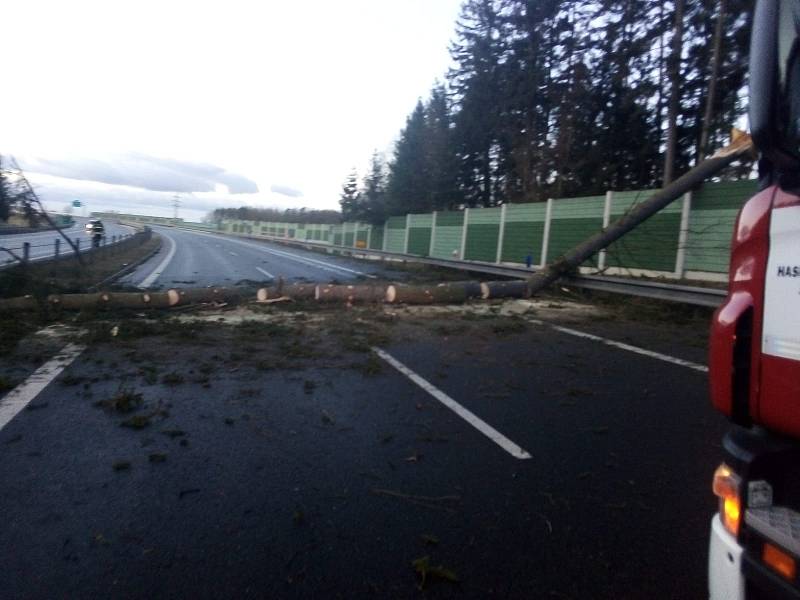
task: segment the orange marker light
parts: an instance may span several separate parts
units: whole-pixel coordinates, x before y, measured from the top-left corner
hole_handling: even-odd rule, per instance
[[[723,524],[729,532],[733,534],[734,536],[738,534],[741,517],[741,502],[739,496],[739,491],[741,479],[728,466],[723,463],[717,469],[714,475],[713,486],[713,491],[720,499],[720,514]]]
[[[762,558],[763,562],[769,566],[778,573],[789,580],[794,580],[796,575],[796,564],[795,559],[783,551],[769,543],[765,543],[763,549]]]

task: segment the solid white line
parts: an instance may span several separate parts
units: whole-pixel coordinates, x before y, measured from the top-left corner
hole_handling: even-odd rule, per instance
[[[259,267],[255,267],[256,271],[257,270],[266,276],[272,279],[276,278],[274,276],[274,275]]]
[[[439,389],[380,348],[375,347],[371,349],[381,358],[447,407],[514,457],[520,459],[529,459],[533,457],[518,445],[510,440],[491,426]]]
[[[692,369],[704,373],[708,372],[707,366],[646,349],[601,337],[569,328],[555,325],[548,325],[557,331],[578,337],[595,341],[614,347],[659,360]],[[532,320],[531,322],[542,325],[547,324],[538,320]]]
[[[146,289],[150,287],[166,268],[173,258],[176,251],[176,243],[171,237],[160,231],[159,234],[165,237],[170,242],[171,246],[165,258],[137,287],[141,289]]]
[[[82,353],[85,347],[77,344],[68,344],[60,353],[40,367],[22,383],[6,395],[0,402],[0,431],[54,379]]]
[[[376,279],[378,276],[334,264],[321,261],[308,257],[300,256],[286,252],[273,249],[260,244],[249,243],[228,237],[223,236],[227,241],[260,250],[267,253],[279,256],[331,272],[346,272],[351,273],[369,278]],[[217,237],[212,235],[196,232],[192,232],[198,235],[204,235],[212,237]]]

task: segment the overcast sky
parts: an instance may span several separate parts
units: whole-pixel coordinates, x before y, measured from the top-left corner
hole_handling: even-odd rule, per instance
[[[286,207],[336,208],[341,185],[353,165],[363,172],[374,148],[388,153],[418,97],[424,97],[450,64],[448,49],[462,0],[426,0],[146,1],[18,0],[3,3],[0,49],[4,64],[0,112],[0,152],[15,155],[50,208],[61,209],[71,199],[82,199],[91,210],[126,210],[169,216],[173,193],[182,193],[184,218],[198,219],[213,207],[248,205]]]

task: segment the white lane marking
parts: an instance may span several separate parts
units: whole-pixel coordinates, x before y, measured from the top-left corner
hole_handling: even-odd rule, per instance
[[[171,246],[165,258],[137,287],[141,289],[148,289],[162,273],[173,258],[176,251],[176,243],[172,238],[161,231],[158,234],[163,236],[170,242]]]
[[[266,276],[272,279],[276,278],[274,276],[274,275],[259,267],[255,267],[256,271],[257,270]]]
[[[363,276],[368,278],[377,279],[376,275],[371,274],[326,262],[303,256],[304,257],[266,247],[262,245],[244,242],[239,240],[225,237],[225,239],[230,242],[257,249],[275,255],[279,256],[331,272],[347,272]],[[191,232],[197,235],[204,235],[212,237],[211,234],[207,234],[196,232]]]
[[[447,407],[514,457],[520,459],[531,459],[531,455],[517,444],[510,440],[476,415],[461,405],[445,393],[426,380],[389,354],[377,347],[372,347],[373,351],[381,358]]]
[[[6,395],[0,402],[0,431],[54,379],[83,352],[85,346],[74,344],[69,344],[57,355],[40,367],[23,382]]]
[[[708,372],[707,366],[639,347],[605,338],[565,327],[545,323],[539,320],[531,320],[531,322],[541,325],[548,325],[552,328],[560,332],[590,340],[595,341],[611,346],[666,362],[692,369],[704,373]]]
[[[377,276],[349,268],[331,264],[308,257],[299,257],[291,253],[272,249],[268,251],[287,258],[300,259],[312,263],[331,267],[343,271],[371,278],[377,278]]]

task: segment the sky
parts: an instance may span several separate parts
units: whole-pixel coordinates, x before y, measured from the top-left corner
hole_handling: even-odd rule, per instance
[[[342,183],[354,166],[363,174],[374,149],[391,156],[393,144],[418,98],[425,98],[437,79],[441,80],[450,65],[448,50],[462,0],[310,0],[298,1],[60,0],[1,0],[3,24],[0,51],[4,63],[0,113],[0,153],[15,157],[49,209],[59,210],[76,198],[89,209],[171,215],[173,195],[180,193],[182,218],[198,220],[215,207],[337,208]]]

